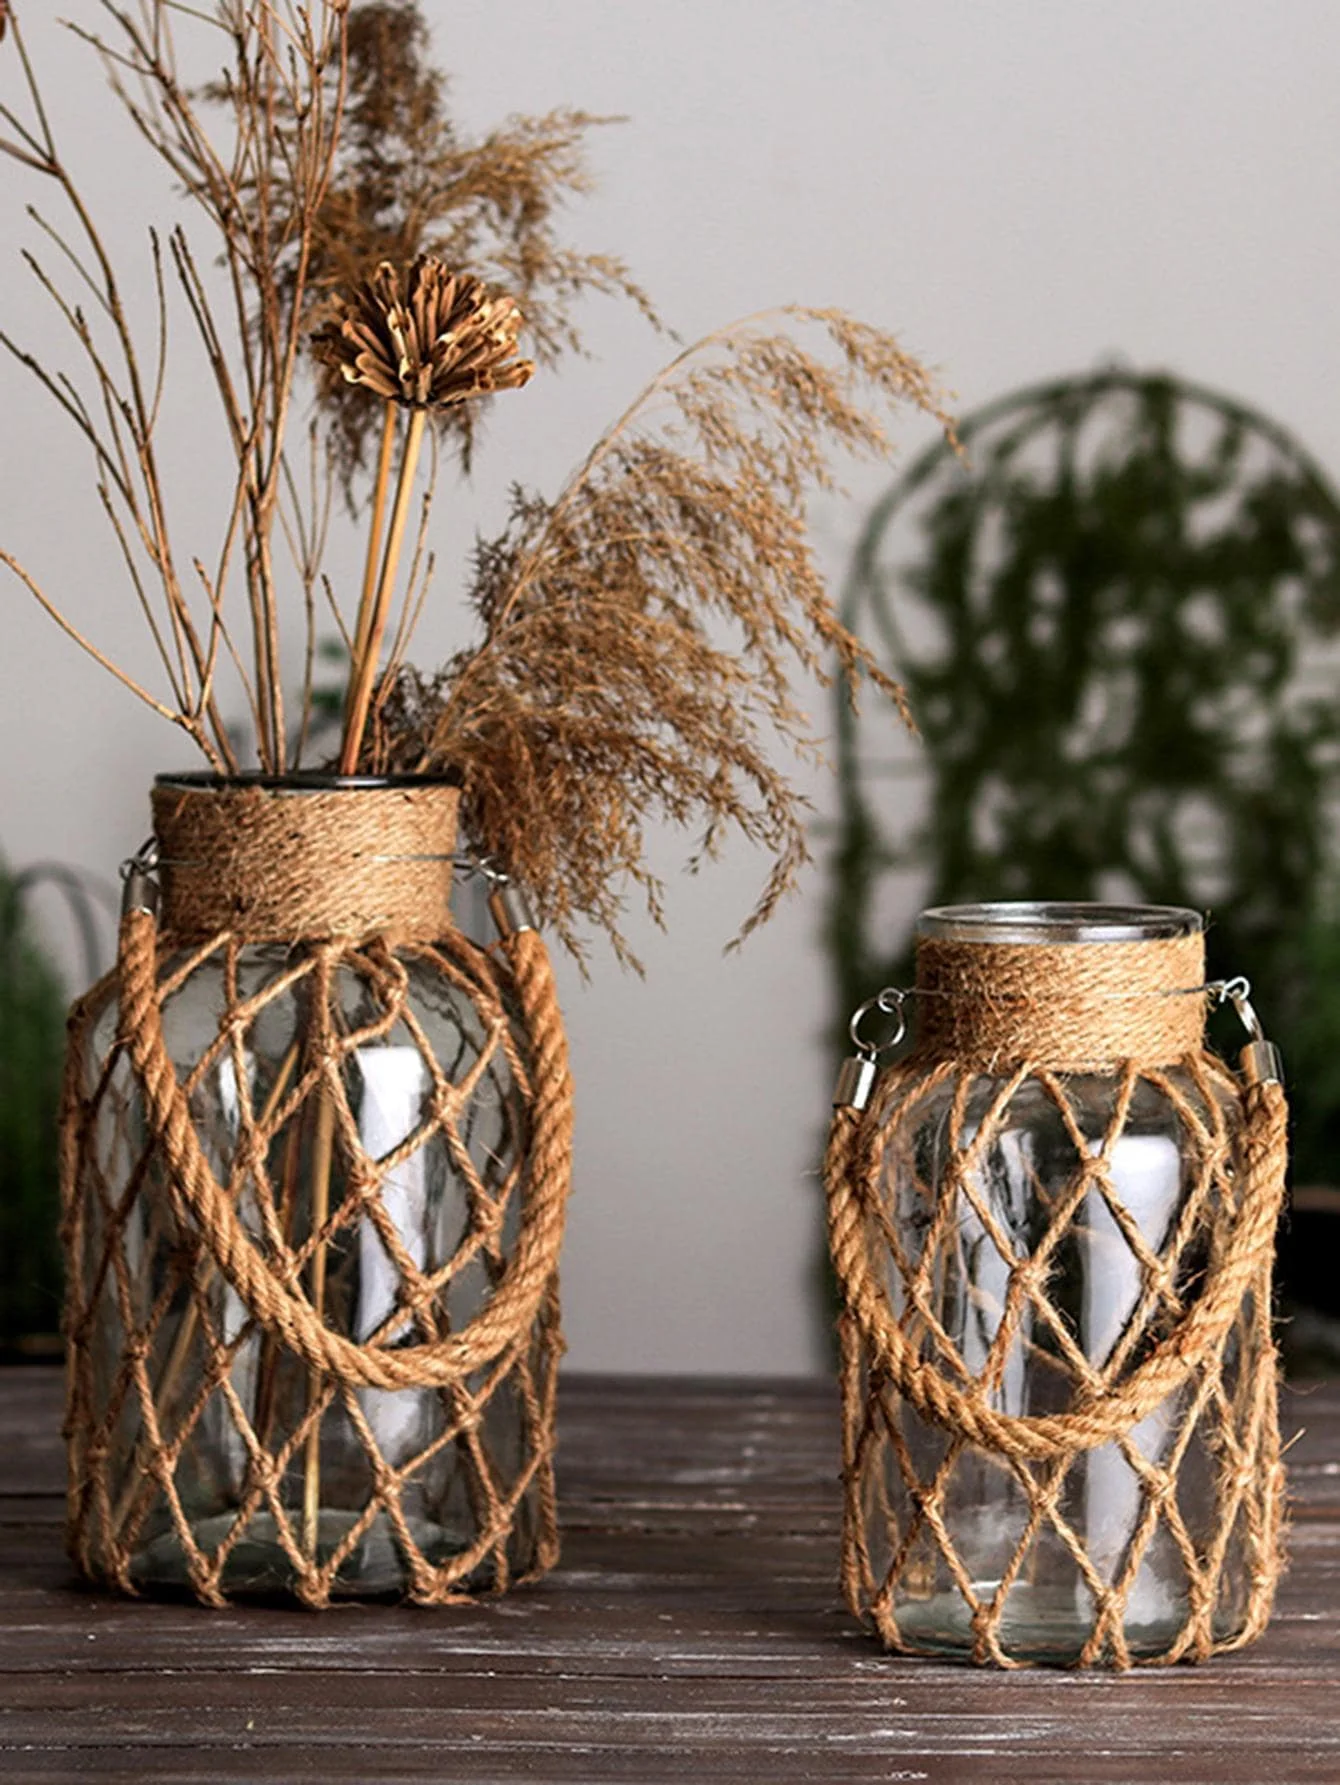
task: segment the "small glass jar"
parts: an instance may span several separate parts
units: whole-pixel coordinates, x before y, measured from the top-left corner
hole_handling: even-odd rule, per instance
[[[122,1040],[116,985],[105,985],[86,1014],[71,1083],[81,1111],[75,1200],[67,1220],[72,1368],[84,1412],[72,1451],[74,1548],[88,1574],[130,1588],[193,1590],[205,1598],[299,1593],[321,1597],[441,1597],[444,1580],[461,1593],[505,1585],[536,1565],[547,1363],[538,1336],[452,1386],[382,1389],[324,1379],[240,1298],[186,1212]],[[464,1332],[487,1305],[514,1249],[524,1190],[530,1113],[523,1093],[526,1041],[506,974],[443,921],[443,939],[396,945],[374,936],[356,947],[309,939],[184,943],[169,936],[159,960],[161,1032],[201,1147],[256,1249],[337,1335],[390,1354]],[[391,783],[311,777],[264,789],[271,800],[296,802],[344,788],[352,796]],[[229,791],[248,784],[165,777],[159,790]],[[439,842],[448,882],[454,830]]]
[[[1268,1268],[1258,1272],[1218,1353],[1125,1431],[1067,1455],[1010,1454],[1010,1438],[1121,1390],[1192,1304],[1236,1211],[1241,1114],[1238,1084],[1212,1057],[1184,1046],[1202,1019],[1201,917],[1195,912],[1153,907],[999,905],[928,910],[918,922],[917,1050],[890,1073],[871,1110],[864,1245],[888,1315],[910,1358],[1002,1420],[1003,1450],[916,1410],[850,1315],[845,1322],[849,1372],[848,1585],[892,1648],[994,1661],[1077,1662],[1174,1658],[1230,1643],[1247,1625],[1264,1548],[1261,1471],[1269,1469],[1274,1394]],[[1158,1059],[1087,1064],[1083,1037],[1126,1019],[1125,997],[1174,1015],[1183,1035]],[[1008,1040],[1014,1017],[1031,1026],[1053,995],[1068,1005],[1059,1062]],[[1032,994],[1019,1000],[1032,949],[1038,951]],[[1270,1420],[1262,1419],[1261,1372],[1269,1374]],[[1083,968],[1095,960],[1103,970],[1086,992]],[[1124,982],[1106,969],[1116,958],[1131,963]],[[926,971],[926,955],[954,964],[947,972]],[[995,981],[992,963],[1009,965],[1010,986]]]

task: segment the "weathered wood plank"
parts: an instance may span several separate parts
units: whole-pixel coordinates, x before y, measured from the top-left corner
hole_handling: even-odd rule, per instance
[[[160,1676],[128,1682],[113,1675],[90,1681],[32,1680],[0,1714],[0,1745],[13,1757],[51,1752],[87,1755],[129,1746],[150,1755],[198,1750],[204,1767],[240,1747],[266,1756],[343,1752],[350,1744],[400,1762],[437,1753],[540,1759],[584,1756],[594,1778],[636,1753],[641,1769],[628,1777],[685,1777],[689,1755],[705,1777],[737,1777],[742,1746],[756,1759],[805,1758],[813,1770],[784,1776],[833,1776],[833,1763],[911,1756],[937,1778],[946,1759],[988,1755],[1030,1765],[1035,1778],[1061,1756],[1083,1754],[1124,1760],[1128,1780],[1162,1777],[1269,1780],[1340,1775],[1332,1683],[1319,1675],[1298,1683],[1288,1700],[1243,1709],[1240,1682],[1197,1675],[1195,1692],[1151,1688],[1143,1678],[1068,1687],[1047,1676],[986,1680],[939,1667],[916,1674],[904,1664],[882,1690],[859,1703],[840,1681],[797,1692],[770,1681],[695,1680],[659,1688],[652,1702],[643,1679],[505,1681],[489,1673],[455,1681],[456,1703],[433,1675],[364,1675],[352,1696],[347,1675]]]
[[[936,1785],[1116,1785],[1236,1785],[1336,1785],[1335,1760],[1291,1749],[1279,1754],[1268,1773],[1225,1772],[1214,1754],[1201,1749],[1171,1755],[1130,1748],[1114,1756],[1068,1746],[1050,1755],[1023,1755],[997,1751],[948,1756],[885,1740],[874,1753],[771,1746],[748,1741],[728,1750],[681,1746],[670,1752],[631,1740],[575,1748],[542,1741],[516,1741],[497,1731],[464,1749],[457,1743],[407,1751],[388,1744],[366,1745],[353,1735],[341,1747],[267,1749],[245,1739],[225,1750],[171,1749],[59,1749],[24,1754],[3,1775],[17,1785],[46,1780],[96,1779],[109,1785],[152,1779],[164,1785],[199,1785],[200,1781],[240,1780],[288,1785],[296,1780],[351,1781],[358,1785],[416,1785],[420,1781],[466,1785],[676,1785],[720,1781],[722,1785],[772,1785],[772,1781],[835,1785],[923,1781]]]
[[[0,1775],[7,1779],[354,1780],[553,1781],[826,1780],[1202,1782],[1340,1780],[1340,1391],[1331,1386],[1286,1394],[1285,1433],[1305,1428],[1292,1451],[1294,1561],[1272,1629],[1253,1650],[1209,1665],[1122,1676],[994,1673],[887,1657],[851,1622],[836,1599],[836,1407],[829,1385],[572,1379],[563,1394],[564,1564],[545,1584],[492,1603],[427,1613],[399,1607],[343,1608],[327,1614],[129,1602],[78,1589],[62,1556],[58,1376],[36,1369],[0,1373]]]

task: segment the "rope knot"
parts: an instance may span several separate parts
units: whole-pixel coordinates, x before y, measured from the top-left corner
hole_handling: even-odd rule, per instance
[[[1035,1301],[1041,1298],[1045,1290],[1050,1272],[1048,1266],[1031,1255],[1017,1259],[1010,1272],[1011,1285],[1019,1295]]]

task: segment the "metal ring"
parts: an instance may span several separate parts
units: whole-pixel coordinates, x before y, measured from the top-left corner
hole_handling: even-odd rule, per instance
[[[1214,990],[1220,1004],[1232,1002],[1236,1005],[1239,1000],[1246,1000],[1250,998],[1251,990],[1251,982],[1246,976],[1240,975],[1230,979],[1213,983],[1210,989]]]
[[[462,878],[469,879],[478,876],[485,879],[491,889],[499,889],[511,885],[511,877],[486,854],[460,853],[451,858]]]
[[[906,1033],[905,1001],[908,994],[900,988],[887,987],[858,1007],[849,1022],[849,1036],[858,1053],[871,1060],[899,1045]],[[858,1031],[863,1020],[873,1010],[896,1018],[896,1027],[892,1036],[878,1044],[863,1039]]]
[[[1212,982],[1205,988],[1213,994],[1219,1008],[1231,1003],[1251,1042],[1260,1043],[1265,1041],[1264,1029],[1250,1000],[1251,982],[1246,976],[1240,975],[1227,980]]]
[[[135,855],[126,859],[120,864],[119,873],[123,883],[127,882],[133,874],[152,874],[160,865],[159,847],[157,837],[152,835]]]

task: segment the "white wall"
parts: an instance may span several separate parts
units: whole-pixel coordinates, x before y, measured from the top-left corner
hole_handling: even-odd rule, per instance
[[[1340,472],[1340,333],[1334,321],[1340,270],[1340,13],[1322,0],[950,0],[676,0],[672,3],[427,1],[462,124],[483,129],[506,113],[570,104],[629,117],[594,139],[599,194],[571,213],[573,239],[624,256],[686,338],[771,302],[837,303],[900,331],[906,344],[939,365],[965,409],[1031,378],[1087,368],[1108,357],[1168,368],[1235,392],[1279,416]],[[563,975],[581,1095],[578,1177],[565,1279],[571,1363],[585,1368],[797,1372],[822,1359],[811,1281],[819,1218],[815,1160],[832,1071],[817,1039],[828,1015],[825,967],[815,948],[820,878],[738,957],[718,952],[753,897],[763,866],[741,855],[702,880],[672,882],[669,938],[641,937],[649,978],[641,985],[600,961],[590,987]],[[16,863],[50,855],[109,870],[144,833],[149,776],[187,759],[181,743],[76,655],[15,585],[4,585],[0,660],[0,844]],[[25,556],[100,640],[147,670],[118,568],[98,525],[80,451],[14,367],[0,367],[0,541]],[[597,358],[498,406],[475,487],[443,501],[438,526],[443,555],[499,522],[506,483],[515,476],[549,490],[660,361],[665,349],[633,320],[594,304],[586,320]],[[25,9],[59,123],[121,248],[136,255],[144,223],[165,209],[152,167],[129,145],[85,60],[31,0]],[[0,174],[0,325],[51,356],[59,336],[16,263],[31,186],[6,164]],[[212,452],[188,399],[169,418],[180,446],[180,500],[208,538],[217,528]],[[822,517],[822,546],[836,569],[879,482],[866,477]],[[425,659],[451,644],[458,577],[447,571],[421,642]],[[0,45],[0,94],[16,87],[7,45]],[[93,0],[69,0],[68,12],[91,20]]]

